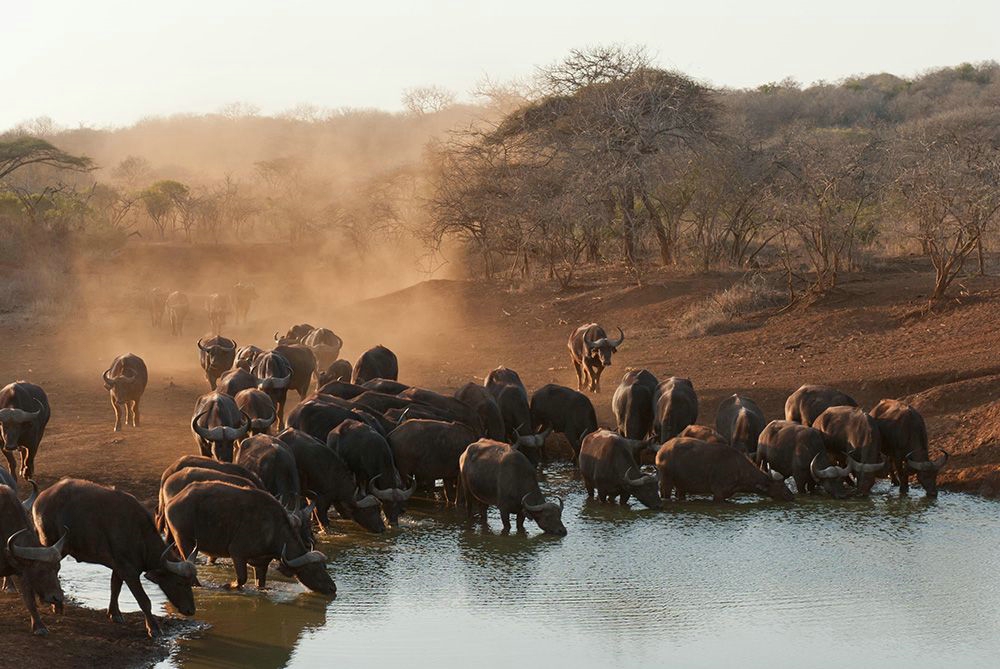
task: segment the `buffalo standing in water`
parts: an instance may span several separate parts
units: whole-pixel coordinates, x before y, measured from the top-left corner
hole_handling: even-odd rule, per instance
[[[652,433],[655,410],[655,398],[659,381],[650,371],[643,369],[627,371],[612,398],[612,408],[615,416],[618,432],[627,439],[645,440]]]
[[[588,434],[583,441],[579,457],[580,473],[589,498],[593,498],[596,490],[598,499],[603,502],[619,497],[621,505],[627,505],[630,496],[634,496],[647,508],[662,508],[662,503],[659,496],[656,476],[642,475],[636,455],[646,448],[646,442],[628,439],[604,429]]]
[[[821,385],[803,385],[788,397],[785,404],[785,420],[797,422],[807,426],[812,426],[816,420],[826,409],[838,406],[857,407],[858,403],[851,397],[840,391],[830,387]]]
[[[670,440],[661,447],[656,456],[656,466],[659,476],[661,497],[668,501],[675,489],[678,500],[683,500],[688,493],[712,495],[715,501],[721,502],[740,492],[764,495],[783,501],[790,501],[794,496],[783,482],[784,476],[779,472],[764,473],[743,453],[726,444],[716,444],[689,438],[678,437]]]
[[[618,327],[619,339],[609,339],[603,328],[595,322],[578,327],[570,336],[567,345],[578,380],[578,391],[588,390],[596,393],[600,393],[600,377],[604,369],[612,365],[612,354],[616,353],[618,348],[624,341],[623,331]]]
[[[140,401],[148,382],[148,372],[144,361],[136,355],[130,353],[114,359],[110,368],[103,373],[102,377],[105,387],[110,393],[111,401],[115,416],[114,432],[120,431],[123,423],[127,426],[131,415],[131,423],[133,427],[138,427]]]
[[[698,398],[692,383],[689,379],[678,377],[671,377],[659,383],[655,396],[655,409],[653,430],[659,435],[659,440],[661,444],[679,435],[682,430],[697,421],[699,407]]]
[[[940,457],[930,461],[926,425],[921,415],[911,406],[893,399],[884,399],[869,412],[875,420],[882,438],[882,451],[889,461],[894,479],[899,485],[901,495],[908,492],[910,471],[915,473],[917,480],[924,489],[927,497],[935,497],[937,493],[937,474],[946,463],[949,457],[948,453],[942,450]]]
[[[759,406],[749,398],[735,394],[721,401],[717,411],[716,428],[729,444],[753,456],[757,451],[758,438],[766,423],[764,415]]]
[[[882,448],[882,439],[876,420],[859,408],[848,406],[834,406],[827,409],[815,420],[813,427],[823,432],[827,439],[828,449],[840,453],[847,463],[848,467],[857,478],[859,494],[868,496],[878,474],[884,471],[886,463],[881,454]]]
[[[758,465],[793,478],[799,493],[812,493],[821,488],[834,498],[842,498],[848,496],[844,483],[851,470],[831,463],[827,450],[825,436],[819,430],[790,421],[772,421],[764,429],[759,436],[755,459]]]

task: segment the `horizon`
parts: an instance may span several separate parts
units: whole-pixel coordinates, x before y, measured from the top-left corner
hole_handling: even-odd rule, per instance
[[[266,2],[249,7],[227,0],[212,4],[214,13],[204,13],[202,4],[182,0],[168,18],[112,0],[81,7],[67,0],[45,6],[20,6],[10,9],[10,32],[3,35],[12,63],[0,76],[5,91],[17,91],[0,110],[0,130],[6,131],[38,119],[50,119],[59,129],[128,127],[148,118],[219,113],[233,103],[248,104],[264,116],[278,116],[305,104],[326,113],[344,110],[402,111],[401,95],[409,88],[436,85],[455,93],[459,102],[472,102],[471,89],[484,78],[502,82],[528,78],[540,67],[556,61],[571,49],[612,42],[645,47],[659,67],[680,71],[715,88],[746,89],[791,78],[805,86],[885,72],[908,79],[934,69],[997,59],[991,26],[1000,21],[1000,7],[980,2],[958,2],[946,11],[911,7],[899,0],[875,8],[855,0],[837,7],[804,10],[790,0],[774,0],[761,7],[731,9],[716,0],[674,14],[646,0],[632,0],[611,17],[595,0],[579,3],[558,0],[539,10],[521,2],[495,13],[482,1],[471,7],[442,0],[434,0],[415,10],[400,0],[385,0],[375,7],[342,15],[314,0],[283,8],[281,16],[268,16]],[[695,28],[678,31],[663,28],[683,21]]]

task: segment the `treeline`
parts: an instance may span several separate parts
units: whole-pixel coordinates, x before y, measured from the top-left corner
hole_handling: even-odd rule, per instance
[[[430,252],[458,243],[476,269],[468,274],[494,281],[552,280],[569,287],[587,264],[622,263],[640,283],[652,266],[780,268],[791,300],[824,292],[873,253],[907,250],[927,256],[936,270],[935,298],[995,244],[1000,203],[1000,66],[992,62],[936,70],[911,79],[881,74],[804,87],[788,80],[749,90],[714,90],[680,73],[662,70],[640,49],[609,47],[576,51],[521,85],[483,85],[476,104],[458,105],[446,91],[434,88],[408,90],[404,114],[361,110],[329,112],[303,107],[278,117],[263,117],[238,104],[218,114],[149,119],[127,128],[59,130],[40,120],[0,136],[0,260],[16,260],[31,248],[53,249],[71,239],[102,252],[125,244],[129,238],[199,242],[270,239],[364,259],[374,248],[393,243],[410,250],[418,242]]]

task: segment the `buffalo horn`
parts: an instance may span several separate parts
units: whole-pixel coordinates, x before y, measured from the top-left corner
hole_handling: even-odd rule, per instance
[[[313,550],[305,553],[300,557],[292,559],[288,559],[286,554],[287,544],[282,547],[281,561],[285,566],[291,569],[299,569],[311,563],[326,563],[326,557],[322,552]]]

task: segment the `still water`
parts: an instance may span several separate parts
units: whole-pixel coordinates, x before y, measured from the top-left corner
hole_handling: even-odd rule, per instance
[[[363,666],[460,667],[656,667],[781,666],[840,667],[861,662],[858,666],[957,667],[996,666],[1000,620],[1000,503],[960,494],[942,493],[938,501],[926,501],[919,489],[902,499],[884,483],[869,500],[835,501],[819,497],[782,504],[750,497],[721,505],[695,499],[657,512],[589,502],[571,467],[550,469],[542,488],[565,497],[566,538],[543,536],[529,520],[527,535],[501,536],[499,517],[491,514],[490,529],[466,525],[463,511],[448,510],[428,500],[413,503],[399,530],[375,537],[341,522],[342,535],[320,538],[338,586],[338,598],[330,602],[271,572],[268,591],[227,592],[219,587],[234,577],[228,561],[198,567],[204,588],[196,592],[199,621],[209,624],[180,642],[164,668]],[[67,593],[95,609],[107,607],[109,571],[67,560],[61,573]],[[151,583],[145,586],[162,611],[162,596]]]

